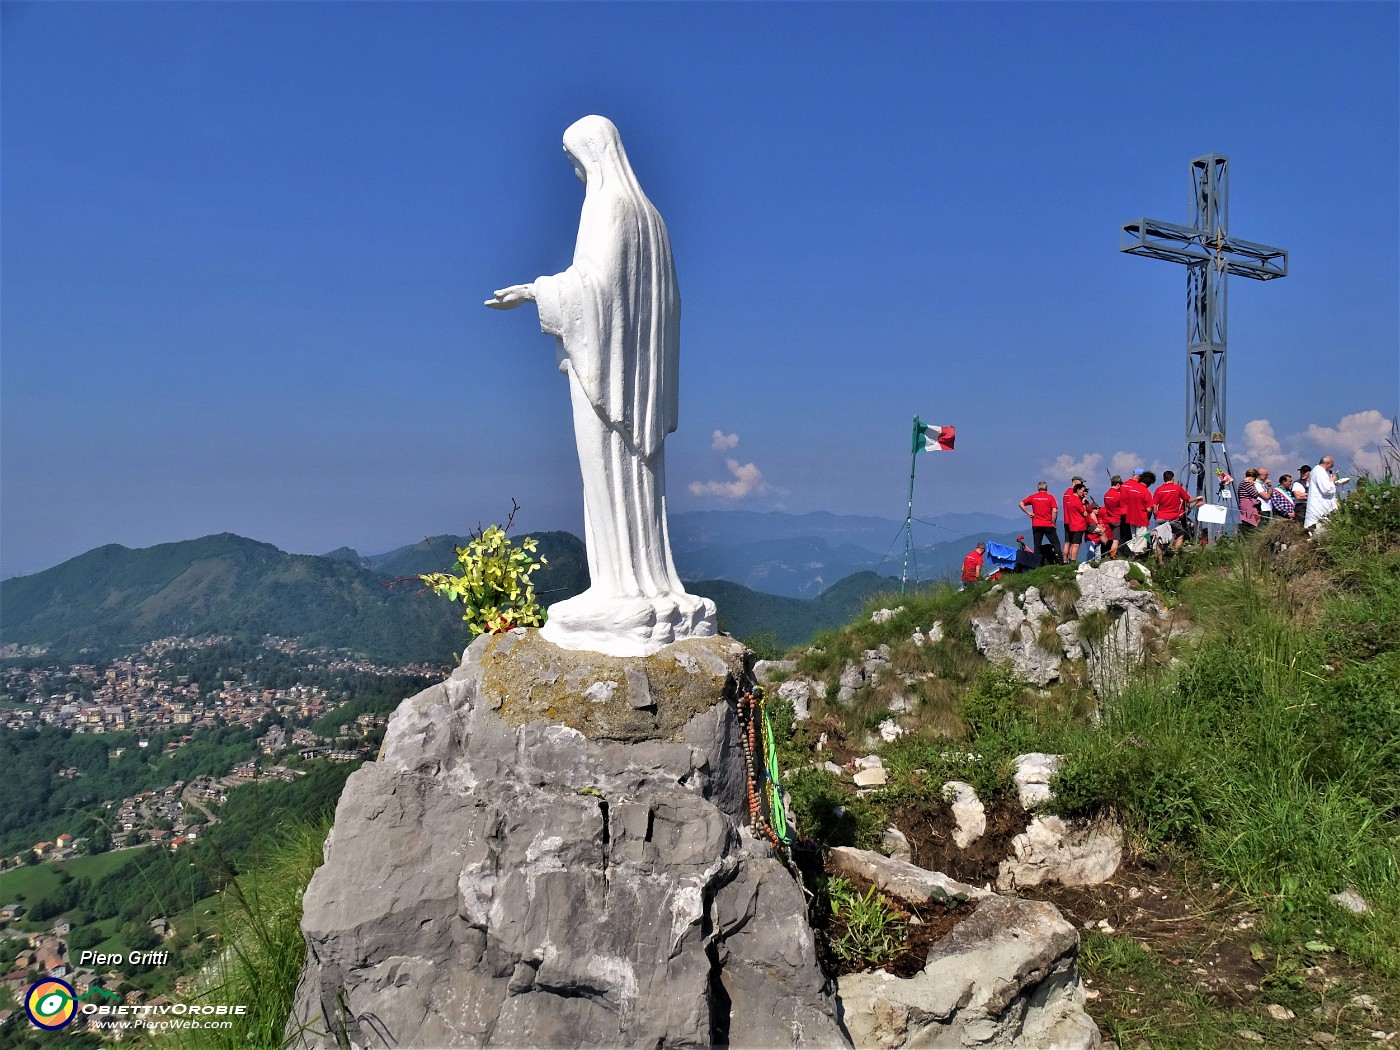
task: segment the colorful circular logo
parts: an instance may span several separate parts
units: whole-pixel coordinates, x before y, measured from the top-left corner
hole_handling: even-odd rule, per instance
[[[37,982],[30,987],[25,998],[25,1008],[30,1021],[38,1028],[53,1031],[59,1030],[70,1024],[76,1014],[76,996],[73,988],[64,981],[52,977]]]

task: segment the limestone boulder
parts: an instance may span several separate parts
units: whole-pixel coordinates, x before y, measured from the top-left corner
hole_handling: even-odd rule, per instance
[[[787,869],[743,825],[748,790],[733,701],[745,674],[743,647],[723,638],[692,639],[639,659],[557,649],[532,630],[476,640],[451,678],[404,702],[390,721],[381,755],[349,777],[321,865],[305,894],[302,927],[308,950],[286,1035],[296,1047],[587,1047],[745,1044],[755,1046],[847,1046],[830,985],[818,966],[802,890]]]
[[[840,849],[831,851],[835,870],[859,874],[892,893],[917,902],[960,892],[976,902],[975,911],[930,949],[924,969],[907,979],[879,970],[843,976],[838,983],[843,1018],[856,1047],[889,1050],[905,1047],[991,1047],[1089,1050],[1101,1046],[1101,1034],[1083,1008],[1084,994],[1077,967],[1078,934],[1049,903],[1005,897],[959,883],[939,873],[858,850]]]
[[[1052,799],[1050,781],[1060,768],[1061,756],[1043,753],[1029,753],[1016,756],[1014,764],[1013,781],[1017,789],[1019,801],[1023,809],[1029,811]]]
[[[977,650],[993,663],[1010,663],[1018,678],[1043,687],[1058,679],[1063,651],[1058,644],[1051,650],[1041,644],[1041,624],[1054,616],[1042,599],[1037,588],[1030,587],[1020,594],[1005,592],[993,616],[972,618],[971,624]]]
[[[996,888],[1006,892],[1053,883],[1065,886],[1097,885],[1112,879],[1121,864],[1124,841],[1123,829],[1116,821],[1105,819],[1082,823],[1071,822],[1054,815],[1035,815],[1026,830],[1013,839],[1013,855],[1000,862]]]
[[[942,785],[942,795],[949,804],[955,823],[953,837],[955,845],[960,849],[966,849],[985,834],[987,826],[985,807],[970,784],[959,781],[948,781]]]
[[[777,697],[792,704],[795,720],[804,721],[810,718],[810,710],[812,701],[823,694],[817,683],[805,678],[791,678],[782,682],[777,688]]]

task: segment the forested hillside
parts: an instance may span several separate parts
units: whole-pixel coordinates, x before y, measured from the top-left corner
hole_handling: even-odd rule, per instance
[[[306,647],[327,646],[393,665],[442,660],[463,648],[467,638],[458,607],[425,591],[411,577],[449,568],[466,537],[443,535],[366,560],[344,549],[324,556],[291,555],[269,545],[227,533],[136,550],[110,544],[43,572],[0,582],[0,643],[48,648],[50,659],[91,648],[109,655],[161,637],[218,634],[293,637]],[[810,601],[778,597],[726,582],[698,582],[688,588],[718,601],[721,619],[737,637],[761,636],[781,645],[799,644],[818,630],[839,625],[867,594],[885,583],[868,571],[843,579]],[[546,565],[535,574],[536,593],[544,606],[581,592],[589,583],[583,543],[567,532],[546,532],[536,535]]]

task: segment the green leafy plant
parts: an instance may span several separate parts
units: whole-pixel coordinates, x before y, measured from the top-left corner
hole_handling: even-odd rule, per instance
[[[877,966],[891,960],[904,948],[906,922],[873,885],[863,895],[848,881],[838,877],[829,881],[827,891],[833,914],[845,927],[844,932],[831,942],[832,951],[840,958],[849,962],[864,960]]]
[[[953,910],[970,899],[969,894],[963,891],[950,894],[947,890],[940,886],[934,886],[930,892],[929,898],[931,902],[940,904],[948,911]]]
[[[462,547],[457,548],[456,574],[446,572],[423,575],[418,578],[431,590],[465,606],[464,620],[473,636],[485,633],[501,633],[519,626],[542,626],[546,613],[536,600],[531,574],[547,562],[544,558],[534,558],[538,541],[527,536],[517,548],[507,537],[505,529],[492,524]]]

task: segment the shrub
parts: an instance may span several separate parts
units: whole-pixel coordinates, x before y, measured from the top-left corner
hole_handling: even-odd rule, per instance
[[[964,698],[960,714],[968,732],[969,741],[977,748],[989,747],[1014,753],[1032,744],[1035,736],[1034,720],[1023,699],[1026,686],[1006,667],[989,667],[981,671],[973,687]]]
[[[514,547],[501,527],[492,525],[456,551],[459,574],[435,573],[419,577],[430,590],[462,603],[466,609],[462,617],[473,637],[485,632],[500,633],[518,626],[541,626],[544,621],[544,610],[536,601],[530,575],[547,562],[533,557],[538,541],[529,537],[522,540],[519,548]]]

